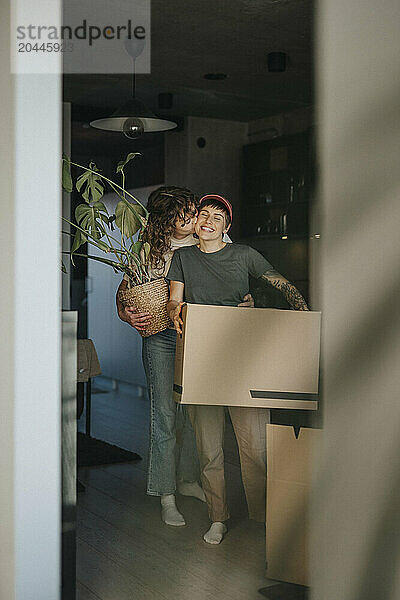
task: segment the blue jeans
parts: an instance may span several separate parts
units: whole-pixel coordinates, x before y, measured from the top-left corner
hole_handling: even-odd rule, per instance
[[[142,355],[147,380],[151,411],[150,420],[150,439],[147,484],[147,493],[156,496],[175,493],[177,480],[191,482],[199,480],[200,470],[194,434],[187,411],[185,406],[176,404],[173,398],[173,387],[175,352],[176,334],[175,330],[167,329],[159,333],[143,339]]]

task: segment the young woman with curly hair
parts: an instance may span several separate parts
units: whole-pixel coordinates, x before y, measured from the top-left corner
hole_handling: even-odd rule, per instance
[[[185,526],[185,519],[176,507],[175,495],[176,491],[183,495],[194,496],[205,502],[204,494],[199,484],[200,471],[194,434],[185,406],[177,405],[173,399],[173,385],[176,332],[172,327],[143,339],[142,357],[145,370],[151,407],[150,420],[150,437],[147,482],[147,494],[161,497],[161,508],[162,520],[167,524],[175,526]],[[177,248],[197,244],[198,240],[193,236],[198,204],[198,199],[195,194],[186,188],[170,186],[163,186],[152,192],[149,197],[147,207],[149,214],[148,224],[142,240],[150,244],[149,271],[152,279],[165,277],[168,272],[174,252]],[[123,307],[117,297],[117,308],[119,317],[139,331],[149,324],[151,316],[147,313],[137,313],[133,307]],[[127,282],[123,280],[118,290],[127,288]],[[252,305],[251,296],[244,305]]]

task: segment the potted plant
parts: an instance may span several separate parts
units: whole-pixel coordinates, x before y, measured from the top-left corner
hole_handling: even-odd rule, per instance
[[[119,298],[125,306],[133,306],[140,312],[149,312],[152,316],[152,324],[140,333],[144,338],[164,329],[171,324],[166,311],[166,304],[168,300],[168,285],[164,278],[151,280],[148,270],[150,244],[142,242],[142,235],[147,223],[148,213],[145,207],[129,192],[125,189],[125,167],[140,153],[129,153],[125,159],[117,164],[116,172],[121,178],[120,185],[102,174],[92,160],[87,167],[74,162],[64,154],[62,161],[62,184],[64,191],[71,193],[75,187],[85,201],[78,205],[75,211],[75,222],[62,218],[75,229],[75,233],[62,232],[74,238],[69,254],[72,262],[74,256],[83,256],[100,262],[113,268],[115,272],[120,272],[129,282],[126,290],[119,292]],[[115,214],[110,214],[101,199],[107,189],[118,195],[120,199],[115,209]],[[81,249],[86,242],[105,253],[105,257],[84,254]],[[79,171],[74,183],[71,167]]]

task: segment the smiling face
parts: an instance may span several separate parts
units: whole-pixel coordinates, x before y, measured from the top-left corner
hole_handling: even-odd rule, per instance
[[[222,239],[223,234],[227,232],[230,226],[226,226],[226,217],[225,212],[223,209],[211,206],[205,206],[200,209],[195,226],[195,231],[199,238],[206,241]]]

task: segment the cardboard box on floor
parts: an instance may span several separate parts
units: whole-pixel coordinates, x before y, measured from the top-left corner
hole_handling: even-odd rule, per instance
[[[266,543],[267,577],[273,579],[301,585],[309,585],[308,547],[309,539],[309,503],[311,487],[313,460],[321,442],[322,434],[321,429],[300,428],[297,439],[293,426],[267,425],[267,490],[266,513]]]
[[[255,407],[312,410],[317,409],[320,347],[320,326],[321,316],[319,312],[248,308],[188,304],[183,307],[182,315],[184,323],[182,336],[177,337],[174,385],[174,395],[176,402],[184,404],[246,406]]]

